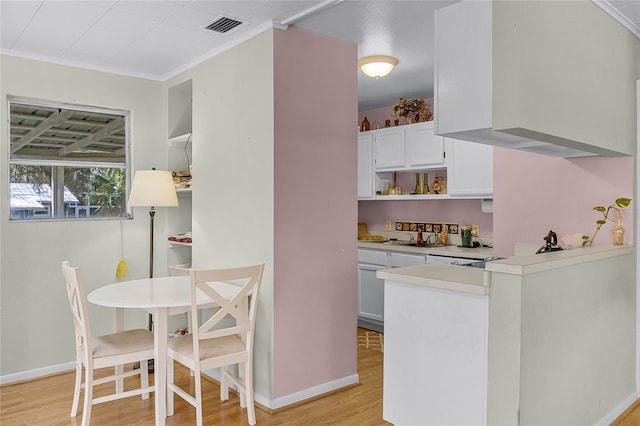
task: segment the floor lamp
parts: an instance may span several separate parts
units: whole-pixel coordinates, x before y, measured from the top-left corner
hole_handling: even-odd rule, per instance
[[[150,238],[149,245],[150,249],[149,262],[149,277],[153,279],[154,263],[154,220],[156,211],[156,207],[178,207],[178,200],[171,172],[167,171],[153,170],[141,170],[136,172],[134,178],[129,198],[129,205],[134,207],[136,206],[149,207],[150,225]],[[151,314],[149,314],[148,321],[149,330],[153,330],[153,319]],[[154,369],[153,360],[148,360],[148,371],[153,373]]]

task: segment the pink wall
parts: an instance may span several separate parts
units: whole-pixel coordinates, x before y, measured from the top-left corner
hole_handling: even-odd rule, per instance
[[[274,30],[275,169],[274,186],[275,211],[274,284],[274,399],[357,374],[356,332],[357,294],[357,243],[355,232],[357,220],[356,181],[357,146],[354,133],[354,124],[357,118],[357,45],[294,27],[284,31]]]
[[[593,206],[613,204],[616,198],[623,197],[633,198],[634,161],[632,157],[595,157],[572,159],[563,159],[508,149],[494,148],[494,250],[498,256],[513,256],[513,245],[517,243],[543,245],[543,238],[549,230],[555,231],[559,237],[579,232],[591,236],[595,230],[595,221],[602,218],[601,214],[592,210]],[[625,210],[626,244],[633,244],[633,204]],[[593,244],[612,244],[611,223],[602,227]]]
[[[371,129],[374,129],[374,124],[377,120],[381,128],[383,128],[385,120],[387,119],[391,120],[391,126],[394,126],[393,113],[393,107],[395,104],[389,106],[367,111],[358,113],[358,119],[357,124],[360,125],[364,118],[366,116],[371,125]],[[431,111],[433,114],[433,98],[425,98],[425,104]],[[401,125],[405,124],[404,118],[400,118],[399,124]]]

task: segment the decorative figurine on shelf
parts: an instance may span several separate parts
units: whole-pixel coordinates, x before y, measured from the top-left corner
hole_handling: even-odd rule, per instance
[[[386,119],[385,122],[385,128],[387,128],[391,126],[391,121],[388,119]]]

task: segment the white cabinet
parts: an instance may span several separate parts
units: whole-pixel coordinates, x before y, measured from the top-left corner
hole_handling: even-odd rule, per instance
[[[383,419],[397,425],[486,425],[486,413],[488,317],[489,297],[393,281],[385,281],[385,331],[383,405]]]
[[[375,160],[376,170],[397,170],[405,167],[405,152],[404,131],[403,127],[393,127],[374,131]]]
[[[444,137],[434,135],[434,122],[423,122],[409,125],[383,129],[374,132],[375,158],[375,169],[379,171],[392,170],[412,170],[428,168],[444,164],[445,160],[444,153]]]
[[[471,196],[469,197],[481,196],[492,197],[493,193],[493,146],[460,140],[450,139],[448,145],[449,149],[448,154],[448,191],[451,196]]]
[[[392,252],[391,255],[391,267],[401,267],[418,265],[426,263],[426,255],[409,254]]]
[[[358,249],[358,326],[377,331],[384,332],[384,280],[378,279],[375,274],[378,270],[387,268],[389,255],[386,251]]]
[[[373,140],[371,131],[358,134],[357,149],[357,198],[362,199],[373,198],[375,194],[374,186],[373,157]]]
[[[443,165],[445,162],[444,138],[434,134],[434,121],[418,123],[413,125],[405,126],[405,145],[406,155],[405,164],[407,168],[421,168],[426,166]]]

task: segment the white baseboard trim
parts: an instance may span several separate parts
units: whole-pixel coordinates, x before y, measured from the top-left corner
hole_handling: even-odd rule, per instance
[[[66,363],[53,365],[11,374],[0,376],[0,385],[2,385],[25,380],[34,379],[39,377],[75,369],[76,367],[76,361]]]
[[[286,396],[274,399],[270,399],[256,392],[254,394],[254,398],[255,402],[267,408],[274,410],[327,393],[359,382],[359,375],[356,374],[348,376],[303,390]],[[220,381],[220,369],[213,370],[208,370],[203,372],[214,379]],[[232,384],[231,388],[236,388]]]
[[[612,411],[607,414],[602,418],[594,425],[599,426],[608,426],[638,399],[638,389],[631,394],[619,403]]]
[[[333,381],[318,385],[281,397],[274,399],[271,403],[270,409],[278,409],[304,400],[354,384],[359,382],[359,374],[352,374],[354,375],[344,377]]]

